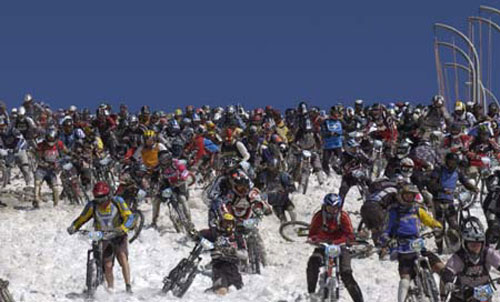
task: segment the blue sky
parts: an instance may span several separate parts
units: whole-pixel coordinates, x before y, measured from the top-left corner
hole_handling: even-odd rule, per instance
[[[0,4],[0,97],[10,106],[19,104],[25,92],[31,92],[35,98],[48,102],[54,107],[73,105],[94,108],[101,100],[116,104],[125,102],[135,109],[146,103],[157,109],[171,109],[188,105],[241,103],[252,107],[270,104],[278,107],[295,106],[302,98],[325,108],[340,101],[350,102],[359,97],[368,102],[406,100],[427,102],[437,89],[433,44],[433,22],[444,22],[466,30],[466,16],[478,14],[479,2],[475,1],[289,1],[11,1]],[[494,1],[485,1],[487,5],[495,6]]]

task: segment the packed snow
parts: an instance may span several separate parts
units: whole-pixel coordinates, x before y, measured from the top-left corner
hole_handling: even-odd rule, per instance
[[[166,214],[167,210],[164,206],[159,224],[164,230],[160,232],[145,228],[138,239],[128,247],[132,278],[133,295],[126,294],[120,267],[117,262],[114,267],[115,283],[115,293],[109,293],[102,286],[98,290],[95,301],[253,301],[307,301],[306,266],[313,247],[303,243],[288,243],[279,234],[279,220],[274,216],[267,216],[259,228],[266,246],[268,262],[261,275],[243,275],[244,287],[239,291],[231,287],[228,296],[222,297],[204,291],[211,286],[211,278],[200,273],[182,300],[171,295],[161,295],[162,280],[180,260],[188,255],[194,245],[183,235],[175,232]],[[10,280],[9,290],[17,302],[66,301],[76,301],[66,296],[71,293],[82,293],[85,287],[86,259],[90,243],[89,239],[82,235],[69,236],[65,230],[81,211],[81,206],[72,206],[61,200],[59,207],[54,208],[51,200],[41,204],[41,210],[30,211],[31,203],[2,194],[2,200],[10,206],[0,210],[0,278]],[[397,301],[397,290],[399,279],[396,262],[380,261],[376,254],[366,259],[353,259],[352,264],[355,277],[362,289],[365,301]],[[334,176],[327,183],[320,187],[313,178],[307,195],[295,193],[292,198],[297,210],[299,220],[309,222],[313,213],[320,207],[323,196],[329,192],[337,192],[340,185],[340,177]],[[201,190],[194,188],[190,201],[194,222],[198,230],[207,226],[207,208],[200,198]],[[349,211],[359,211],[361,203],[357,189],[353,188],[348,194],[345,208]],[[146,226],[151,222],[151,204],[142,204],[141,208],[146,216]],[[360,215],[350,214],[355,228],[359,224]],[[23,190],[24,185],[17,180],[10,189]],[[341,290],[342,301],[351,301],[347,291]],[[210,262],[210,257],[207,253],[203,258],[202,265]],[[427,247],[434,248],[433,240],[428,240]],[[497,292],[495,301],[500,301]],[[83,227],[90,229],[91,223]],[[474,212],[481,214],[477,207]]]

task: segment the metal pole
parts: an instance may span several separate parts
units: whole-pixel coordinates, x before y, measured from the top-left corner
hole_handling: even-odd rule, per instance
[[[440,46],[444,46],[455,50],[464,57],[471,67],[470,69],[472,74],[472,78],[476,80],[476,70],[473,62],[466,52],[457,46],[451,43],[438,41],[436,43]],[[474,81],[472,81],[472,93],[473,101],[475,101],[475,96],[478,94],[477,91],[480,87],[475,85],[478,84]]]
[[[472,49],[476,65],[476,78],[475,76],[476,87],[481,87],[479,86],[480,78],[480,74],[479,57],[477,52],[472,42],[461,32],[455,28],[451,26],[445,24],[439,23],[435,23],[434,26],[435,28],[439,28],[447,30],[452,32],[456,34],[464,40],[469,46]],[[481,94],[477,88],[476,90],[476,96],[475,102],[481,103]]]
[[[485,11],[490,13],[494,13],[500,15],[500,10],[492,7],[481,5],[480,6],[480,11]]]
[[[483,90],[483,94],[488,94],[499,106],[500,108],[500,103],[497,98],[493,93],[492,91],[486,88],[482,82],[481,83],[481,89]],[[447,67],[456,67],[461,69],[469,73],[472,71],[467,67],[464,65],[456,63],[445,63],[444,66]]]

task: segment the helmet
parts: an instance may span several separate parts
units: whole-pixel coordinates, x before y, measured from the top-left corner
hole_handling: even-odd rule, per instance
[[[163,150],[164,151],[160,151],[158,156],[158,160],[160,164],[167,164],[171,162],[173,156],[169,151]]]
[[[240,199],[237,203],[233,205],[232,209],[235,217],[243,217],[248,213],[251,208],[251,206],[248,200],[244,199]]]
[[[345,150],[348,154],[353,155],[355,155],[358,151],[358,149],[360,146],[359,142],[355,141],[357,140],[353,138],[349,138],[346,142],[345,146]]]
[[[444,97],[440,95],[436,95],[432,98],[432,102],[434,106],[439,107],[443,106],[444,104]]]
[[[154,138],[156,134],[154,130],[145,130],[143,134],[143,136],[145,139]]]
[[[495,103],[490,103],[488,107],[488,114],[490,115],[494,115],[498,113],[499,111],[498,105]]]
[[[466,108],[464,103],[460,101],[457,101],[455,105],[455,112],[459,113],[460,114],[464,113],[465,111],[466,113]]]
[[[95,184],[92,192],[93,192],[94,199],[95,198],[102,197],[106,196],[107,197],[111,190],[110,191],[110,186],[104,181],[100,181]]]
[[[323,201],[323,205],[326,206],[330,206],[334,207],[341,208],[343,204],[342,198],[338,195],[334,193],[329,193],[324,197]]]
[[[181,117],[183,114],[182,109],[178,108],[177,108],[174,113],[175,116],[177,117]]]
[[[48,145],[49,144],[51,146],[55,145],[57,138],[57,131],[55,130],[51,130],[47,132],[45,136],[45,139]]]
[[[400,192],[400,202],[404,205],[409,206],[413,204],[416,200],[418,194],[420,193],[418,187],[412,184],[405,184],[402,188]]]
[[[141,115],[148,115],[150,114],[150,110],[149,106],[145,105],[143,106],[142,106],[140,111]]]
[[[355,112],[353,108],[351,107],[347,107],[346,110],[346,116],[350,118],[352,118],[354,116]]]
[[[462,232],[462,247],[466,253],[470,260],[471,260],[476,264],[479,262],[481,253],[484,247],[486,237],[482,229],[478,226],[470,226]],[[470,249],[469,243],[479,243],[481,244],[480,248],[476,251]]]
[[[308,111],[308,107],[306,102],[303,101],[299,103],[297,110],[299,114],[306,114]]]
[[[459,135],[461,133],[462,129],[461,125],[457,123],[452,123],[450,126],[449,131],[451,135],[456,136],[454,135]]]
[[[22,118],[23,117],[26,115],[26,110],[24,106],[20,106],[18,110],[18,116]]]
[[[235,218],[234,217],[231,213],[226,212],[222,214],[222,215],[220,218],[219,224],[218,226],[220,231],[224,232],[225,233],[232,233],[234,230],[236,226]]]
[[[195,113],[193,113],[192,117],[192,121],[195,122],[201,122],[201,118],[200,118],[199,114]]]
[[[69,108],[69,111],[72,112],[76,112],[77,111],[77,107],[75,105],[71,105]]]
[[[412,159],[408,157],[407,157],[403,159],[402,158],[400,165],[401,174],[406,178],[408,178],[412,175],[414,167],[414,163]]]
[[[396,157],[397,156],[400,159],[402,159],[408,156],[410,152],[411,148],[410,142],[406,140],[404,140],[398,145]]]
[[[205,126],[201,125],[198,125],[195,130],[196,135],[197,134],[201,134],[205,133],[206,129]]]
[[[271,142],[277,144],[279,144],[283,142],[282,138],[277,134],[273,134],[271,137]]]
[[[227,142],[231,142],[233,138],[233,130],[231,128],[227,128],[224,134],[225,134],[225,139]]]
[[[28,95],[27,93],[24,97],[24,102],[31,102],[33,99],[32,95],[28,93]]]
[[[234,106],[233,105],[229,105],[228,107],[227,105],[226,111],[228,115],[234,115],[236,112],[236,110]]]
[[[243,196],[247,194],[249,191],[251,186],[250,181],[250,180],[246,174],[241,170],[237,170],[230,174],[229,182],[231,183],[232,188],[239,196]]]
[[[149,171],[146,165],[142,163],[138,163],[134,168],[133,173],[134,171],[135,175],[141,178],[143,178]]]

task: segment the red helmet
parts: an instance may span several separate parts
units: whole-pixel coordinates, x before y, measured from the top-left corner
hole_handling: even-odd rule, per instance
[[[110,193],[110,189],[109,185],[105,182],[103,181],[99,181],[94,185],[93,192],[94,197],[106,196]]]

